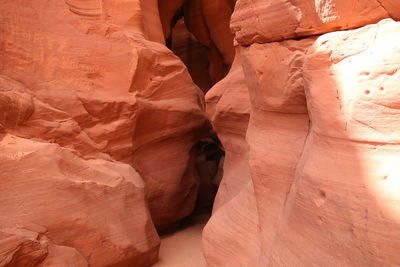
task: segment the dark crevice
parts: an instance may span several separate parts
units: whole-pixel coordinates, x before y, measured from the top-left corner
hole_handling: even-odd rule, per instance
[[[161,11],[161,21],[163,21],[163,27],[166,45],[185,65],[194,83],[202,90],[204,94],[215,84],[226,76],[231,66],[227,61],[231,60],[224,58],[224,54],[228,58],[226,51],[219,51],[223,48],[217,46],[218,40],[214,40],[212,35],[206,18],[202,12],[193,12],[193,4],[201,5],[201,2],[182,1],[181,6],[178,5],[174,7],[172,13],[168,13],[168,7]],[[194,167],[194,172],[197,182],[197,188],[189,194],[197,194],[197,199],[192,213],[168,229],[164,229],[159,234],[164,236],[182,230],[188,226],[200,216],[210,216],[212,211],[214,202],[223,173],[223,165],[225,154],[224,149],[216,133],[212,130],[192,147],[191,153],[190,168]],[[229,0],[229,9],[233,7],[235,0]],[[165,7],[164,2],[159,2],[161,7]],[[231,32],[227,24],[226,32]],[[233,44],[232,40],[232,53],[234,53]]]
[[[183,1],[181,6],[177,8],[171,20],[167,22],[163,19],[164,23],[163,28],[166,35],[165,38],[166,46],[178,56],[186,66],[195,84],[205,93],[214,85],[225,77],[229,71],[232,62],[225,62],[231,59],[224,58],[224,54],[217,45],[207,23],[207,19],[202,12],[193,12],[193,5],[200,5],[201,2],[195,3],[188,1]],[[228,25],[223,34],[231,33]],[[168,16],[166,13],[162,12],[163,18]],[[236,1],[229,1],[230,5]],[[233,51],[233,39],[232,41],[232,53]]]
[[[184,15],[183,10],[183,8],[180,8],[175,14],[170,24],[170,28],[173,29],[177,23],[178,21],[182,19]],[[172,30],[169,36],[166,36],[166,46],[170,49],[172,50],[172,40],[173,37]]]
[[[158,231],[160,236],[165,236],[184,229],[191,226],[200,216],[210,217],[212,212],[214,202],[223,173],[223,165],[225,154],[224,149],[219,139],[215,133],[211,132],[209,136],[203,138],[193,146],[192,151],[194,157],[194,161],[196,177],[198,182],[197,187],[197,198],[195,206],[191,214],[170,227]]]
[[[198,195],[194,212],[195,214],[202,213],[211,213],[214,201],[223,172],[222,164],[223,164],[225,153],[223,146],[215,133],[211,133],[208,137],[202,139],[195,145],[196,157],[196,168],[199,178],[199,186]]]

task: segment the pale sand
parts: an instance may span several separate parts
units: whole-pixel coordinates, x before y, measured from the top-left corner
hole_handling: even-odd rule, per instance
[[[202,249],[201,236],[202,230],[209,218],[208,214],[207,215],[197,216],[193,218],[188,226],[174,233],[166,235],[161,237],[161,245],[159,257],[159,262],[153,265],[153,267],[204,267],[206,264],[203,254]]]

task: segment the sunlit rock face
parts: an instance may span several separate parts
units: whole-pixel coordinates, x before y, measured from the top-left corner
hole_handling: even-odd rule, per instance
[[[232,121],[231,117],[218,123],[219,106],[225,96],[229,104],[238,103],[233,95],[239,82],[232,86],[230,75],[210,90],[206,97],[214,126],[222,141],[227,147],[226,156],[233,155],[229,148],[234,144],[239,148],[240,138],[224,143],[224,133],[234,132],[241,126],[247,142],[248,159],[243,158],[248,165],[248,176],[253,186],[242,199],[234,188],[244,177],[242,171],[232,178],[225,172],[222,182],[212,216],[203,233],[203,242],[206,259],[209,266],[327,266],[394,266],[400,264],[400,256],[396,252],[400,247],[400,221],[398,176],[400,172],[399,128],[400,124],[398,85],[400,80],[399,63],[400,24],[389,18],[397,19],[400,10],[396,1],[238,1],[231,23],[240,52],[241,65],[250,99],[251,112],[248,126]],[[245,107],[247,102],[242,100],[240,106]],[[229,171],[229,160],[224,167]],[[225,111],[237,110],[236,106]],[[247,253],[250,247],[254,253]]]
[[[278,0],[274,1],[268,0],[238,0],[236,6],[231,22],[232,29],[235,33],[235,39],[240,43],[244,45],[277,41],[298,37],[304,37],[333,31],[350,29],[363,26],[371,23],[375,23],[382,19],[392,16],[398,18],[399,14],[399,4],[393,0],[384,1],[370,0],[353,1],[341,0]]]
[[[210,129],[204,111],[203,95],[193,82],[184,65],[164,44],[164,35],[159,17],[157,1],[72,0],[62,1],[1,1],[0,22],[0,156],[0,233],[6,239],[0,241],[0,266],[27,266],[27,255],[33,266],[40,263],[51,266],[149,266],[157,260],[159,241],[155,228],[164,229],[191,213],[195,205],[198,183],[193,165],[192,146]],[[76,259],[76,263],[70,263],[71,257]]]
[[[320,257],[311,257],[312,262],[335,262],[341,265],[399,265],[400,257],[397,252],[400,246],[399,235],[400,212],[397,207],[399,203],[399,189],[397,179],[400,166],[392,162],[400,162],[399,140],[400,136],[399,127],[400,120],[398,83],[400,79],[399,66],[399,56],[400,24],[388,19],[377,24],[364,27],[354,31],[332,33],[319,37],[308,51],[304,67],[308,110],[311,118],[311,129],[307,138],[302,157],[297,168],[298,176],[293,190],[290,195],[292,208],[287,230],[282,232],[282,239],[287,241],[288,235],[301,241],[302,232],[310,232],[311,246],[321,246]],[[305,247],[306,255],[312,255],[312,248]],[[306,262],[306,258],[297,256],[298,261]],[[306,204],[315,208],[311,213]],[[328,239],[330,246],[322,246]],[[311,234],[314,228],[319,230]]]

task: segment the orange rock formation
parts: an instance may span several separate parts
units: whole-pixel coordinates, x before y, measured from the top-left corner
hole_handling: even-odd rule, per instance
[[[231,178],[229,162],[224,165],[224,176],[216,199],[230,199],[221,206],[217,201],[213,214],[203,234],[203,243],[208,266],[394,266],[400,264],[398,236],[400,213],[397,207],[399,190],[397,178],[400,172],[399,135],[400,118],[398,110],[399,52],[400,24],[391,19],[399,19],[400,5],[393,1],[257,1],[238,0],[230,23],[240,50],[236,56],[240,59],[250,99],[251,112],[245,139],[248,145],[249,161]],[[235,87],[228,85],[234,78],[229,75],[210,90],[206,97],[211,106],[222,107],[211,109],[213,114],[229,114],[233,109],[222,103],[236,103]],[[221,129],[219,120],[211,120],[222,141],[228,142],[226,158],[243,155],[229,149],[234,143],[238,146],[245,140],[243,135],[234,142],[224,136],[240,127],[235,113],[223,120],[225,127]],[[248,191],[243,185],[236,190],[241,180],[246,180],[249,174],[254,187]],[[247,106],[242,96],[241,107]],[[235,79],[240,79],[241,72],[237,72]]]
[[[160,243],[159,233],[172,229],[193,212],[207,208],[213,200],[215,187],[219,185],[211,217],[202,233],[204,257],[209,266],[400,266],[400,182],[400,93],[400,6],[399,0],[74,0],[55,1],[0,0],[0,192],[0,266],[95,266],[152,266],[158,259]],[[226,156],[220,160],[221,150],[217,134]]]

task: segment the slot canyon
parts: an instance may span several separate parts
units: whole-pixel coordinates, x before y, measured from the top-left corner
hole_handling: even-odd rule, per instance
[[[400,266],[400,0],[0,0],[0,267],[197,267]]]

